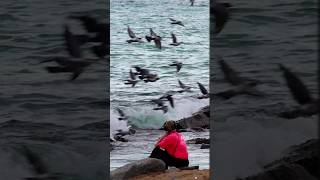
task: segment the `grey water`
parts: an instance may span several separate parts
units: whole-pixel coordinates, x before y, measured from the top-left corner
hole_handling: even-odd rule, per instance
[[[66,18],[71,15],[89,15],[95,17],[101,22],[106,21],[106,14],[108,10],[106,2],[102,0],[86,1],[82,0],[78,1],[47,1],[33,0],[29,1],[15,0],[2,0],[0,4],[0,60],[1,71],[0,80],[1,87],[0,98],[0,130],[0,160],[0,173],[2,179],[21,179],[35,176],[34,169],[28,162],[22,152],[22,147],[26,146],[35,154],[41,158],[50,174],[58,174],[58,179],[105,179],[107,170],[105,170],[107,153],[106,149],[108,132],[107,128],[106,83],[107,71],[105,62],[91,66],[73,82],[69,81],[69,74],[48,74],[44,67],[50,64],[39,64],[39,62],[57,56],[68,56],[64,43],[63,30],[64,24],[68,24],[73,32],[79,34],[85,32],[79,22]],[[94,58],[93,54],[84,48],[85,58]]]
[[[212,64],[211,79],[214,84],[213,93],[219,92],[232,87],[225,80],[215,57],[220,56],[243,77],[255,79],[261,82],[256,88],[265,93],[265,97],[256,97],[244,95],[225,100],[218,97],[214,97],[214,127],[213,166],[215,179],[231,180],[240,177],[245,177],[262,171],[264,165],[280,157],[285,149],[292,145],[300,144],[311,138],[317,138],[318,132],[317,115],[292,119],[284,119],[277,116],[278,113],[293,109],[299,105],[294,101],[278,66],[278,62],[291,69],[304,82],[314,98],[318,98],[317,79],[317,53],[318,49],[317,42],[318,5],[316,0],[296,0],[288,2],[271,0],[253,1],[245,1],[241,0],[229,2],[234,6],[230,10],[231,16],[222,33],[212,39]]]
[[[201,108],[209,104],[208,99],[200,100],[196,98],[201,94],[197,82],[201,83],[209,90],[209,1],[205,0],[199,0],[192,8],[188,0],[164,0],[160,1],[154,0],[111,0],[110,3],[110,76],[110,101],[111,103],[110,114],[111,137],[119,130],[126,130],[131,127],[139,130],[133,136],[126,136],[130,142],[124,143],[118,142],[114,143],[114,148],[111,152],[110,157],[110,169],[112,170],[135,160],[148,157],[151,152],[157,138],[161,136],[164,132],[158,130],[167,119],[178,120],[182,118],[190,116]],[[157,106],[150,101],[159,98],[167,92],[179,90],[178,79],[187,85],[192,87],[192,92],[186,93],[178,93],[173,95],[175,107],[168,110],[165,114],[161,111],[151,110]],[[138,82],[135,87],[124,84],[124,80],[129,79],[129,71],[136,65],[150,69],[152,73],[157,73],[160,78],[158,81],[146,83],[142,81]],[[200,165],[200,168],[209,168],[209,150],[201,150],[199,146],[188,145],[191,165]],[[149,32],[149,27],[162,38],[162,49],[157,49],[153,42],[148,43],[144,38]],[[145,43],[132,43],[130,44],[125,41],[129,39],[126,26],[130,26],[137,36],[144,39]],[[209,131],[197,133],[183,133],[186,140],[195,137],[209,137]],[[174,61],[179,61],[184,64],[179,73],[176,73],[176,68],[168,65]],[[115,108],[120,108],[128,117],[128,121],[118,121],[119,115]],[[176,34],[178,41],[184,42],[179,46],[171,46],[168,44],[172,43],[171,32]],[[169,18],[171,18],[182,21],[185,26],[172,25]],[[148,136],[150,132],[153,136]]]

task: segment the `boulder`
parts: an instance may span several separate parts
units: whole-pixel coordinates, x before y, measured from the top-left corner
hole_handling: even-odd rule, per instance
[[[128,139],[121,137],[123,136],[115,135],[114,138],[114,140],[124,142],[128,142]]]
[[[209,106],[207,106],[201,109],[197,112],[193,114],[189,117],[178,120],[177,123],[178,129],[191,129],[204,128],[209,129],[210,127],[210,110]]]
[[[135,176],[136,176],[152,172],[160,171],[164,171],[166,170],[166,166],[164,162],[161,160],[153,158],[148,158],[140,160],[139,160],[121,167],[113,171],[111,171],[111,179],[114,180],[126,180]]]
[[[210,148],[210,144],[202,144],[200,148],[201,149],[209,149]]]
[[[280,159],[272,162],[264,166],[264,171],[258,174],[240,180],[314,180],[319,178],[318,166],[319,158],[318,149],[318,145],[319,141],[316,139],[311,139],[299,145],[292,146],[285,151],[285,155]]]
[[[311,139],[299,145],[292,146],[285,151],[285,153],[284,157],[280,159],[270,163],[264,166],[264,168],[272,168],[282,164],[296,164],[300,165],[306,169],[310,174],[314,176],[318,176],[318,167],[319,169],[318,162],[319,162],[318,145],[319,141],[315,139]]]
[[[302,166],[294,164],[284,164],[280,166],[279,166],[276,168],[269,169],[262,173],[260,173],[254,176],[248,177],[242,180],[314,180],[318,179],[316,178],[306,171]]]
[[[197,138],[188,140],[187,139],[187,143],[190,144],[210,144],[210,139],[202,138]]]

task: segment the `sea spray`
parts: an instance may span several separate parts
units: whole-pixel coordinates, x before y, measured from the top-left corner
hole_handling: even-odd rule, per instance
[[[128,118],[128,120],[119,120],[119,113],[115,110],[111,110],[110,112],[111,130],[111,134],[114,134],[117,130],[121,130],[126,131],[131,127],[141,129],[158,129],[162,126],[165,121],[169,119],[174,120],[178,120],[183,118],[188,117],[199,110],[203,107],[209,105],[209,99],[204,99],[200,100],[193,97],[185,98],[177,99],[175,101],[175,108],[169,107],[168,112],[164,114],[162,111],[158,111],[152,110],[157,105],[151,105],[147,106],[145,105],[129,107],[125,107],[121,108]]]

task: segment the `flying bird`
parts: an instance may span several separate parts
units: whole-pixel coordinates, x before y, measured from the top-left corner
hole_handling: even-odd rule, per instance
[[[153,110],[161,110],[164,112],[162,113],[167,113],[168,111],[168,106],[161,106],[159,107],[153,108]]]
[[[130,79],[124,80],[126,81],[125,84],[131,84],[133,88],[136,84],[137,84],[138,80],[136,80],[136,76],[135,73],[133,73],[131,69],[130,70],[129,75],[130,73]]]
[[[171,24],[175,24],[178,25],[183,26],[185,25],[181,22],[183,21],[179,21],[172,18],[168,18],[171,20]]]
[[[70,55],[76,58],[80,58],[82,56],[80,48],[80,43],[75,35],[70,31],[68,26],[66,24],[65,26],[64,29],[65,27],[64,35],[67,49]]]
[[[279,64],[279,66],[282,71],[288,87],[293,97],[299,104],[303,105],[309,103],[313,100],[311,96],[309,91],[303,82],[293,73],[287,68],[281,64]]]
[[[161,110],[164,112],[162,113],[167,113],[168,109],[168,106],[164,105],[164,103],[162,99],[161,98],[157,99],[154,99],[150,101],[154,103],[158,106],[152,109],[155,110]]]
[[[171,107],[174,108],[174,102],[173,98],[171,94],[167,94],[159,98],[162,99],[167,99],[165,100],[169,101]]]
[[[157,74],[147,74],[149,75],[145,75],[143,78],[143,81],[146,82],[155,82],[160,79]]]
[[[157,36],[154,38],[154,41],[156,48],[161,49],[162,49],[161,41],[161,37]]]
[[[84,70],[86,68],[92,64],[92,62],[88,61],[76,61],[67,59],[67,58],[66,58],[59,57],[48,60],[46,60],[39,63],[51,62],[55,62],[60,66],[47,66],[46,68],[49,73],[72,73],[72,75],[70,79],[72,81],[76,79]]]
[[[297,75],[292,72],[286,67],[279,63],[279,67],[282,72],[283,72],[283,76],[285,79],[288,87],[294,99],[300,106],[297,108],[291,111],[285,112],[280,113],[279,116],[281,117],[290,119],[295,118],[300,116],[304,116],[304,117],[313,115],[319,113],[319,107],[320,103],[319,99],[315,99],[312,97],[310,92],[305,85],[298,77]]]
[[[138,75],[139,79],[143,80],[146,76],[150,74],[150,73],[149,69],[138,67],[140,66],[132,66],[135,68],[136,72],[133,74]]]
[[[107,30],[108,26],[108,24],[104,23],[99,23],[96,19],[92,17],[87,15],[75,16],[71,15],[73,16],[69,16],[69,18],[81,20],[82,24],[89,33],[99,33],[103,31]]]
[[[176,66],[176,71],[179,72],[182,67],[183,64],[181,63],[183,62],[175,61],[168,66]]]
[[[191,4],[189,5],[193,6],[195,1],[196,0],[190,0],[190,1]]]
[[[33,177],[29,177],[23,178],[26,180],[58,180],[58,176],[54,174],[49,172],[49,168],[48,167],[40,156],[39,156],[28,147],[26,145],[22,145],[21,148],[21,153],[25,158],[29,165],[30,165],[34,175]]]
[[[154,103],[158,105],[156,106],[160,106],[158,107],[163,106],[164,106],[164,103],[162,99],[154,99],[150,101]]]
[[[197,83],[202,94],[202,96],[199,96],[198,99],[200,99],[209,98],[209,94],[207,90],[201,83],[197,82]]]
[[[136,38],[136,36],[134,32],[133,32],[129,26],[127,26],[127,28],[128,34],[130,38]]]
[[[120,108],[116,108],[116,110],[119,112],[117,113],[121,116],[117,119],[120,120],[127,120],[128,118],[125,114]]]
[[[89,39],[88,41],[91,42],[97,42],[108,43],[109,41],[110,34],[109,33],[110,25],[106,23],[99,23],[98,20],[92,17],[87,15],[82,15],[84,16],[69,16],[69,18],[76,19],[80,21],[85,29],[86,29],[88,33],[94,33],[95,35],[94,37]]]
[[[229,9],[229,7],[233,6],[229,3],[213,3],[212,7],[210,9],[215,18],[214,20],[215,24],[214,34],[218,34],[220,33],[227,22],[229,18],[230,14]]]
[[[137,42],[142,43],[143,42],[141,38],[136,36],[135,34],[129,26],[127,26],[127,30],[128,34],[131,39],[127,40],[128,43]]]
[[[183,42],[177,42],[177,39],[175,34],[173,33],[171,33],[172,41],[173,42],[169,45],[178,46]]]
[[[181,89],[184,89],[181,91],[177,91],[181,93],[182,92],[186,92],[184,91],[189,92],[192,91],[190,89],[192,88],[189,86],[187,86],[178,79],[178,82]]]
[[[22,149],[22,153],[28,162],[33,168],[34,173],[38,175],[40,175],[48,173],[48,169],[47,167],[41,158],[28,148],[27,146],[23,145],[21,151]]]
[[[150,35],[146,35],[145,37],[148,42],[152,42],[151,41],[156,39],[154,38],[159,38],[161,41],[161,37],[156,34],[153,30],[154,29],[150,28]]]
[[[214,94],[227,99],[231,98],[237,95],[245,94],[259,97],[264,96],[264,93],[263,93],[259,91],[255,88],[257,86],[258,82],[254,80],[246,78],[240,77],[238,72],[237,72],[233,69],[221,58],[218,62],[224,74],[225,79],[233,86],[231,89],[221,92]]]
[[[96,45],[92,47],[92,52],[99,58],[104,58],[105,56],[110,54],[109,48],[107,44],[105,43],[101,43],[100,45]]]

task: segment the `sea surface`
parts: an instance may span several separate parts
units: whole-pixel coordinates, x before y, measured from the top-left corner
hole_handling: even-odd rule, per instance
[[[39,62],[53,56],[68,56],[65,48],[62,34],[64,24],[69,24],[73,32],[80,33],[84,32],[78,22],[65,18],[70,15],[81,14],[89,14],[103,21],[109,12],[104,1],[99,0],[91,1],[80,0],[76,1],[4,0],[0,2],[0,65],[2,69],[0,77],[1,88],[0,97],[0,174],[3,179],[20,179],[34,176],[33,169],[22,152],[24,145],[34,153],[41,157],[49,172],[56,175],[61,179],[105,179],[107,131],[106,88],[104,84],[109,70],[104,63],[93,65],[74,82],[69,82],[68,74],[48,74]],[[257,87],[268,95],[262,99],[243,95],[227,100],[214,98],[214,142],[213,149],[215,176],[219,179],[227,180],[245,176],[261,171],[263,165],[281,156],[281,152],[289,146],[317,137],[317,116],[303,117],[289,120],[277,117],[277,113],[294,108],[297,104],[292,98],[278,67],[279,62],[292,69],[304,82],[315,98],[317,93],[317,41],[318,5],[316,0],[297,0],[282,2],[273,0],[251,1],[229,1],[233,5],[231,18],[221,33],[211,42],[214,48],[212,57],[219,55],[245,77],[251,77],[263,82]],[[200,94],[195,82],[200,82],[208,88],[209,82],[209,34],[209,2],[197,0],[194,7],[189,7],[189,1],[181,0],[168,0],[158,1],[138,0],[130,1],[112,0],[110,9],[111,21],[111,93],[110,97],[111,135],[119,129],[125,130],[132,126],[139,127],[136,134],[128,137],[129,143],[116,142],[111,154],[111,169],[121,166],[136,159],[147,157],[153,146],[155,139],[162,135],[162,131],[154,130],[161,126],[165,119],[179,119],[190,115],[201,107],[208,105],[208,100],[198,100],[194,97]],[[195,86],[192,93],[179,94],[175,96],[176,107],[165,114],[150,110],[155,106],[148,101],[162,95],[169,90],[178,89],[177,78],[188,85]],[[159,75],[161,79],[154,83],[139,82],[134,89],[123,84],[123,80],[127,79],[131,65],[143,65]],[[125,42],[128,38],[126,31],[127,24],[140,36],[148,34],[150,27],[164,38],[162,50],[155,49],[152,43],[130,44]],[[196,146],[189,145],[191,165],[200,165],[200,168],[209,168],[209,150],[201,150]],[[212,92],[218,92],[231,86],[225,82],[215,59],[211,63],[214,69],[210,71],[213,85]],[[184,44],[177,47],[169,47],[171,30]],[[174,60],[182,61],[185,65],[177,75],[174,68],[167,65]],[[128,121],[119,121],[115,107],[119,107],[130,116]],[[185,139],[197,137],[208,137],[209,132],[184,133]],[[185,27],[170,25],[169,16],[185,22]],[[89,52],[85,55],[92,58]]]
[[[299,105],[293,99],[286,84],[278,65],[279,62],[292,70],[304,82],[314,98],[318,98],[317,80],[318,38],[318,1],[312,0],[304,0],[282,1],[271,0],[249,1],[241,0],[237,1],[224,1],[232,4],[230,19],[221,33],[212,39],[212,50],[210,55],[214,58],[211,62],[212,67],[211,72],[212,91],[216,93],[232,87],[225,80],[222,72],[217,62],[217,56],[220,56],[243,77],[259,80],[260,84],[256,87],[265,94],[264,98],[242,95],[226,100],[217,97],[213,98],[214,105],[213,152],[213,172],[215,180],[232,180],[254,174],[262,170],[262,166],[280,157],[285,149],[292,145],[299,144],[311,138],[318,138],[318,116],[302,117],[291,119],[285,119],[277,117],[278,113],[295,108]]]
[[[0,26],[0,64],[1,68],[0,77],[1,90],[0,97],[0,167],[1,179],[7,179],[18,180],[35,175],[35,168],[28,161],[23,152],[23,147],[27,147],[35,156],[39,157],[48,173],[55,174],[60,179],[96,179],[106,179],[107,147],[107,102],[106,93],[107,61],[102,61],[89,67],[79,78],[72,82],[69,81],[69,74],[48,74],[44,67],[56,64],[52,63],[38,63],[53,57],[60,56],[69,57],[64,44],[63,29],[64,24],[69,25],[73,33],[80,34],[85,32],[79,22],[66,18],[71,15],[89,15],[95,17],[101,22],[106,21],[107,6],[106,1],[102,0],[86,1],[87,0],[51,1],[32,0],[28,1],[18,0],[2,0],[0,4],[0,15],[1,19]],[[93,54],[84,48],[84,58],[95,58]]]
[[[124,143],[116,142],[115,146],[110,155],[111,160],[110,165],[111,170],[135,160],[148,157],[152,150],[157,138],[161,136],[164,132],[158,130],[167,119],[178,120],[184,117],[188,117],[201,108],[209,104],[209,99],[198,100],[197,98],[201,93],[196,82],[202,83],[209,90],[209,0],[198,0],[192,8],[188,0],[111,0],[110,3],[110,25],[111,29],[110,60],[110,101],[111,103],[110,114],[111,137],[119,130],[127,130],[131,127],[139,130],[133,136],[126,136],[130,142]],[[157,106],[150,101],[153,99],[157,99],[167,92],[180,90],[178,83],[178,79],[185,84],[192,87],[192,92],[186,93],[178,93],[173,95],[175,107],[168,110],[165,114],[161,111],[151,110]],[[150,69],[152,73],[157,73],[160,78],[158,81],[146,83],[142,81],[138,82],[135,87],[124,84],[124,80],[128,79],[130,68],[135,71],[132,67],[136,65]],[[209,168],[209,150],[200,150],[200,146],[189,145],[190,165],[200,165],[200,168]],[[149,32],[149,27],[162,38],[162,49],[157,49],[153,42],[148,43],[144,38]],[[131,28],[138,37],[142,37],[145,43],[132,43],[130,44],[125,41],[129,39],[127,31],[127,25]],[[197,133],[197,132],[183,134],[186,140],[195,137],[209,137],[209,131]],[[171,32],[176,34],[178,41],[184,42],[179,46],[171,46],[168,44],[172,43]],[[179,73],[176,73],[176,68],[168,65],[175,61],[179,61],[184,64]],[[119,115],[116,108],[120,108],[128,117],[128,121],[118,121]],[[185,26],[171,25],[169,18],[171,18],[182,21]]]

